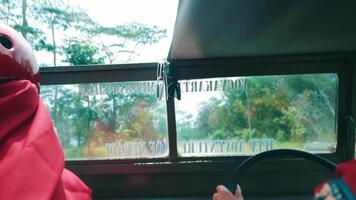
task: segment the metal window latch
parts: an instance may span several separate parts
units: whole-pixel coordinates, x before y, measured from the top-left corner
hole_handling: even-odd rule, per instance
[[[164,94],[163,95],[164,89],[164,71],[163,73],[164,66],[167,64],[164,62],[158,62],[157,67],[157,72],[156,76],[157,74],[156,81],[156,98],[159,100],[161,100]]]
[[[181,99],[181,92],[180,85],[178,81],[175,77],[173,72],[172,67],[169,62],[159,62],[157,65],[157,69],[156,90],[156,96],[158,100],[162,99],[163,94],[163,92],[165,96],[167,101],[175,97],[179,100]]]

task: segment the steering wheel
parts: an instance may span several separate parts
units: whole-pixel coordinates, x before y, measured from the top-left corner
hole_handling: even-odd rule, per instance
[[[235,171],[231,182],[229,186],[230,191],[235,192],[236,186],[237,183],[241,176],[246,170],[247,169],[257,162],[273,157],[282,156],[287,157],[298,158],[302,158],[313,161],[323,166],[327,169],[333,172],[335,171],[336,167],[336,165],[330,161],[320,156],[303,151],[298,150],[286,149],[277,149],[275,150],[271,150],[260,153],[250,157],[245,160]]]

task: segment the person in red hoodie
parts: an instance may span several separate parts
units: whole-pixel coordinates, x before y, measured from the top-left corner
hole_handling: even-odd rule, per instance
[[[0,25],[0,199],[13,200],[83,200],[92,199],[91,190],[79,178],[69,171],[64,168],[64,154],[57,135],[54,130],[52,120],[39,95],[39,69],[32,48],[20,34],[10,27],[5,25]]]

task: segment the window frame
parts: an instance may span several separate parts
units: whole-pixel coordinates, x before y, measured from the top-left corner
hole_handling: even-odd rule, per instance
[[[309,54],[297,55],[264,56],[218,59],[186,60],[178,60],[170,61],[175,76],[178,80],[222,77],[245,76],[301,74],[326,73],[336,73],[338,77],[338,92],[336,121],[337,125],[337,147],[335,153],[319,154],[335,163],[354,158],[355,142],[355,133],[352,118],[356,113],[356,83],[355,73],[356,63],[356,52],[340,53]],[[140,174],[157,177],[172,175],[179,177],[183,173],[194,174],[200,178],[199,174],[231,174],[234,170],[247,156],[187,157],[178,157],[177,148],[177,137],[175,115],[174,99],[166,100],[167,113],[169,148],[169,155],[165,158],[132,159],[116,160],[66,160],[66,167],[73,171],[94,188],[98,186],[97,196],[118,195],[114,192],[107,194],[107,190],[98,187],[108,181],[120,180],[121,175],[133,176]],[[41,85],[89,83],[100,82],[133,81],[149,81],[156,80],[157,63],[145,63],[143,64],[126,64],[56,67],[50,67],[40,68],[41,76]],[[269,167],[284,165],[294,161],[303,167],[303,159],[295,159],[291,160],[286,158],[273,161]],[[184,194],[194,190],[182,188],[176,191],[171,190],[172,194]],[[206,187],[216,183],[206,183]],[[183,183],[173,183],[178,187]]]
[[[204,196],[206,200],[210,198],[217,184],[227,184],[236,168],[248,157],[246,156],[212,157],[193,157],[179,158],[177,152],[176,128],[174,111],[174,99],[166,101],[169,139],[169,158],[110,160],[66,160],[66,167],[78,175],[93,191],[93,198],[165,197],[170,196],[181,197]],[[339,82],[338,89],[337,113],[337,148],[335,153],[329,154],[319,154],[335,163],[354,158],[355,136],[352,121],[344,119],[356,116],[356,52],[271,56],[259,56],[236,58],[196,60],[177,60],[171,61],[175,76],[178,80],[216,77],[296,74],[315,73],[337,73]],[[139,81],[156,80],[157,63],[108,65],[40,68],[42,80],[41,85],[88,83],[92,82]],[[279,174],[284,172],[293,180],[298,180],[307,174],[309,179],[313,180],[320,175],[316,170],[311,168],[305,160],[284,158],[272,160],[264,164],[260,171]],[[297,194],[310,194],[310,188],[315,187],[304,181],[299,183]],[[279,196],[279,190],[271,192]],[[145,182],[134,182],[140,180]],[[291,195],[294,191],[289,191]]]

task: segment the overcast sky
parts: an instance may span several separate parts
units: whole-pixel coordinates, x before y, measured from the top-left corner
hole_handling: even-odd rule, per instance
[[[167,33],[168,37],[163,39],[157,44],[151,46],[141,47],[139,50],[140,58],[136,61],[141,62],[155,62],[167,56],[171,42],[178,4],[178,0],[106,0],[70,0],[69,2],[76,4],[87,10],[89,14],[93,19],[101,24],[109,26],[119,25],[132,22],[136,22],[148,25],[155,25],[161,28],[167,29]]]
[[[121,24],[134,21],[150,25],[157,25],[161,27],[165,27],[168,29],[173,29],[173,25],[175,18],[177,8],[178,0],[100,0],[102,1],[94,0],[67,0],[71,3],[76,4],[83,8],[87,10],[92,18],[100,22],[100,23],[108,26]]]

